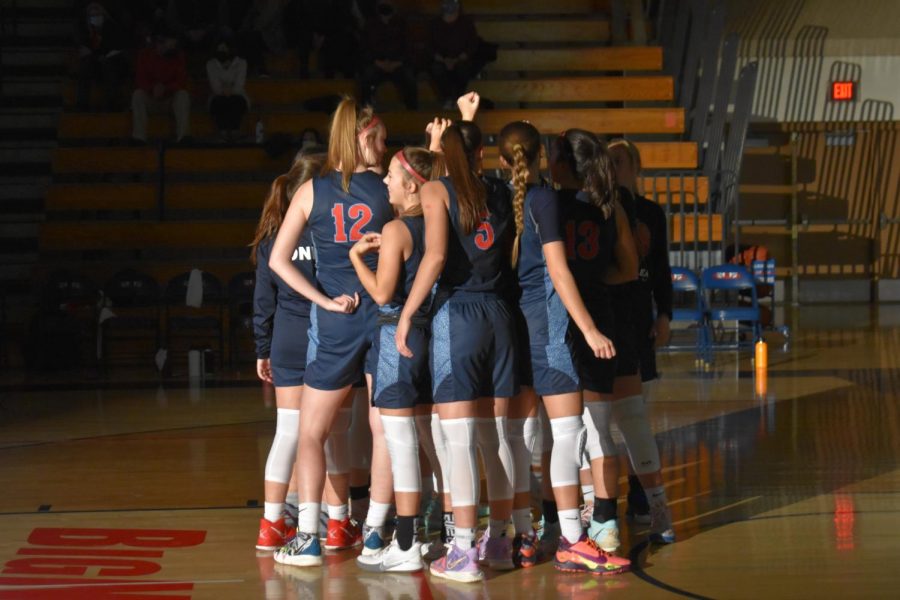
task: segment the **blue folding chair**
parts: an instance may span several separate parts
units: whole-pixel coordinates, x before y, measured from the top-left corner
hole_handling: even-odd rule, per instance
[[[746,268],[740,265],[728,264],[704,269],[701,276],[701,282],[707,305],[707,317],[709,323],[718,322],[737,321],[738,325],[734,343],[717,343],[711,335],[709,348],[736,349],[743,347],[751,347],[761,336],[760,310],[754,278]],[[741,334],[748,331],[752,333],[751,339],[741,341]],[[723,302],[717,299],[720,292],[724,293],[726,298],[734,297]],[[750,305],[740,297],[748,298],[749,291]]]
[[[680,267],[671,267],[672,276],[673,292],[688,296],[693,296],[693,300],[673,307],[672,322],[686,323],[696,328],[696,340],[694,346],[698,363],[706,361],[708,357],[709,334],[704,301],[699,279],[693,271]],[[683,349],[689,347],[669,344],[669,348],[676,349]]]

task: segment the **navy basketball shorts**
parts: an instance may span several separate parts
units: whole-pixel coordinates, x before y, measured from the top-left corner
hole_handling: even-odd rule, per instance
[[[375,365],[375,356],[372,346],[377,327],[377,306],[369,297],[363,297],[356,311],[351,314],[329,312],[313,304],[310,316],[309,341],[305,379],[305,385],[318,390],[332,391],[359,384],[365,372],[373,372]]]
[[[274,387],[292,387],[304,385],[308,345],[308,332],[310,320],[308,315],[299,315],[283,310],[276,309],[273,324],[270,360]]]
[[[576,392],[581,389],[573,357],[574,347],[569,330],[569,319],[568,314],[558,295],[552,294],[548,301],[531,302],[520,306],[524,318],[527,325],[532,380],[535,393],[541,396],[548,396]]]
[[[615,343],[615,333],[616,325],[608,302],[603,301],[596,304],[587,303],[588,311],[597,327],[603,335],[613,341],[616,352],[616,357],[609,359],[597,358],[586,342],[581,332],[573,321],[570,325],[569,329],[574,342],[574,354],[581,385],[584,390],[601,394],[612,394],[618,359],[618,347]]]
[[[508,304],[497,296],[489,294],[466,294],[452,297],[438,307],[432,321],[431,354],[431,369],[433,380],[433,398],[435,403],[475,400],[484,397],[512,397],[518,393],[519,387],[516,359],[516,335],[512,312]]]
[[[533,387],[533,379],[530,350],[528,342],[529,338],[528,327],[526,320],[518,302],[510,302],[508,305],[512,313],[516,335],[517,345],[516,361],[518,381],[520,386]]]
[[[426,327],[412,325],[407,338],[407,345],[413,354],[412,358],[402,357],[396,349],[395,335],[398,326],[394,323],[382,323],[374,340],[374,348],[377,355],[376,366],[373,375],[373,405],[378,408],[393,409],[401,409],[412,408],[421,404],[431,404],[431,377],[428,358],[429,342],[429,333]]]

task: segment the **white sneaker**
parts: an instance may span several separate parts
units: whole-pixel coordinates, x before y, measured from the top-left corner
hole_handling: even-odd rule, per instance
[[[614,552],[619,548],[620,544],[618,523],[616,519],[611,519],[603,523],[591,519],[588,531],[588,536],[604,551],[610,553]]]
[[[395,538],[386,548],[376,554],[369,556],[359,555],[356,560],[358,566],[363,570],[373,572],[411,572],[420,571],[425,567],[422,558],[421,544],[415,541],[407,551],[401,550]]]

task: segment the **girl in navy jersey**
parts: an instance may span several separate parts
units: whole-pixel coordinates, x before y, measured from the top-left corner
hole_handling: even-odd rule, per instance
[[[613,339],[616,350],[616,360],[605,360],[590,354],[582,338],[576,336],[576,346],[585,403],[584,420],[588,432],[586,447],[593,477],[595,498],[588,534],[603,551],[614,552],[619,545],[615,514],[618,485],[618,462],[609,427],[617,365],[629,359],[627,346],[621,343],[618,315],[614,312],[609,284],[635,279],[637,272],[637,259],[626,215],[620,204],[614,187],[610,161],[604,145],[592,133],[575,129],[566,132],[554,140],[550,163],[553,180],[560,188],[567,255],[581,294],[595,323],[605,335]]]
[[[373,404],[380,413],[380,427],[373,430],[373,437],[383,437],[390,453],[391,472],[397,515],[397,526],[395,538],[385,549],[369,554],[366,547],[356,563],[366,571],[418,571],[423,567],[420,545],[416,539],[416,518],[420,502],[421,482],[418,444],[432,448],[428,455],[435,456],[429,423],[419,421],[424,426],[417,430],[417,415],[430,415],[432,408],[427,346],[429,339],[430,303],[424,303],[414,316],[407,341],[413,352],[411,359],[399,354],[394,339],[398,317],[411,288],[424,252],[424,222],[419,196],[422,185],[444,173],[441,156],[425,149],[407,147],[394,155],[384,180],[398,218],[384,226],[381,234],[367,233],[351,250],[350,258],[364,288],[379,305],[379,329],[375,339],[377,366],[373,373]],[[375,273],[365,264],[364,257],[371,252],[378,252],[378,269]],[[436,473],[441,474],[439,465],[431,464]],[[383,474],[373,472],[373,481]]]
[[[618,370],[612,406],[613,420],[622,432],[636,477],[630,479],[629,512],[638,522],[645,521],[649,512],[650,540],[655,543],[666,544],[676,541],[662,478],[658,448],[646,414],[642,382],[656,378],[654,339],[664,343],[668,335],[668,315],[671,311],[671,274],[668,264],[665,217],[658,205],[632,194],[640,168],[640,157],[635,146],[624,140],[618,140],[610,145],[611,156],[618,166],[615,171],[624,208],[629,215],[631,229],[635,231],[640,268],[637,279],[613,288],[613,301],[618,323],[622,324],[622,338],[628,338],[634,359]],[[658,318],[654,321],[652,313],[654,299],[657,303]],[[656,279],[651,284],[651,270]]]
[[[378,233],[394,216],[381,177],[367,169],[380,163],[384,151],[385,127],[370,109],[358,110],[354,100],[346,98],[339,105],[333,117],[327,160],[319,176],[301,186],[295,194],[273,248],[269,265],[285,282],[313,303],[310,316],[309,339],[298,452],[304,459],[298,463],[298,531],[294,540],[274,554],[277,562],[301,566],[321,565],[322,557],[317,536],[319,505],[325,481],[325,441],[341,406],[348,400],[351,386],[372,368],[367,362],[377,324],[377,307],[361,284],[349,258],[350,247],[367,233]],[[346,514],[347,484],[345,479],[335,490],[338,504],[329,503],[329,529],[325,547],[341,548],[360,543],[359,533]],[[318,287],[290,264],[290,255],[298,237],[308,228],[316,251]],[[374,269],[376,256],[368,256],[365,261]]]
[[[526,323],[534,394],[542,397],[549,417],[554,440],[551,457],[550,476],[563,530],[554,565],[561,570],[613,574],[626,571],[630,561],[604,553],[586,535],[579,516],[577,447],[583,427],[583,408],[580,381],[572,355],[573,349],[569,314],[586,353],[593,359],[610,359],[616,354],[610,339],[600,332],[583,300],[567,263],[566,246],[557,195],[552,189],[540,185],[539,175],[541,143],[539,131],[529,123],[513,122],[504,127],[498,141],[502,165],[512,170],[514,191],[513,203],[517,234],[513,249],[513,262],[517,267],[521,296],[519,303]],[[586,255],[600,246],[598,242],[578,248]]]
[[[294,193],[301,184],[310,179],[322,168],[324,155],[300,156],[288,173],[281,175],[273,181],[252,245],[251,261],[256,265],[253,320],[257,359],[257,371],[259,378],[275,386],[277,410],[276,433],[267,460],[265,472],[265,505],[256,546],[260,550],[274,550],[283,545],[295,532],[294,515],[283,515],[295,459],[299,427],[299,413],[306,361],[307,341],[305,333],[309,325],[310,301],[295,292],[270,270],[268,264],[274,240]],[[307,233],[301,237],[292,256],[293,265],[309,279],[314,279],[315,267],[310,239]]]
[[[425,225],[425,251],[412,287],[400,315],[396,337],[398,351],[407,358],[415,355],[409,344],[413,318],[437,282],[430,351],[434,401],[437,405],[447,449],[456,535],[445,556],[433,562],[430,569],[433,575],[458,581],[479,581],[484,577],[477,565],[476,537],[478,480],[475,453],[476,416],[485,423],[494,418],[491,431],[479,428],[479,432],[498,440],[494,456],[501,456],[505,467],[498,471],[487,468],[491,520],[507,523],[512,511],[512,459],[506,434],[505,417],[509,398],[518,391],[515,369],[515,336],[510,309],[503,297],[508,283],[509,250],[513,225],[507,189],[501,186],[488,186],[474,171],[475,156],[467,155],[458,125],[450,126],[443,134],[441,142],[449,176],[424,184],[421,194]],[[497,567],[512,568],[511,544],[505,544],[509,552]]]

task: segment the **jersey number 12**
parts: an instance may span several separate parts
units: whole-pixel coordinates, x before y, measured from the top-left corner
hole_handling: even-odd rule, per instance
[[[372,212],[370,207],[365,204],[360,203],[351,205],[346,212],[346,217],[343,203],[336,203],[332,210],[332,215],[334,219],[335,229],[334,242],[339,243],[356,242],[362,238],[364,228],[372,220]],[[349,238],[345,227],[348,220],[352,222],[349,233]]]

